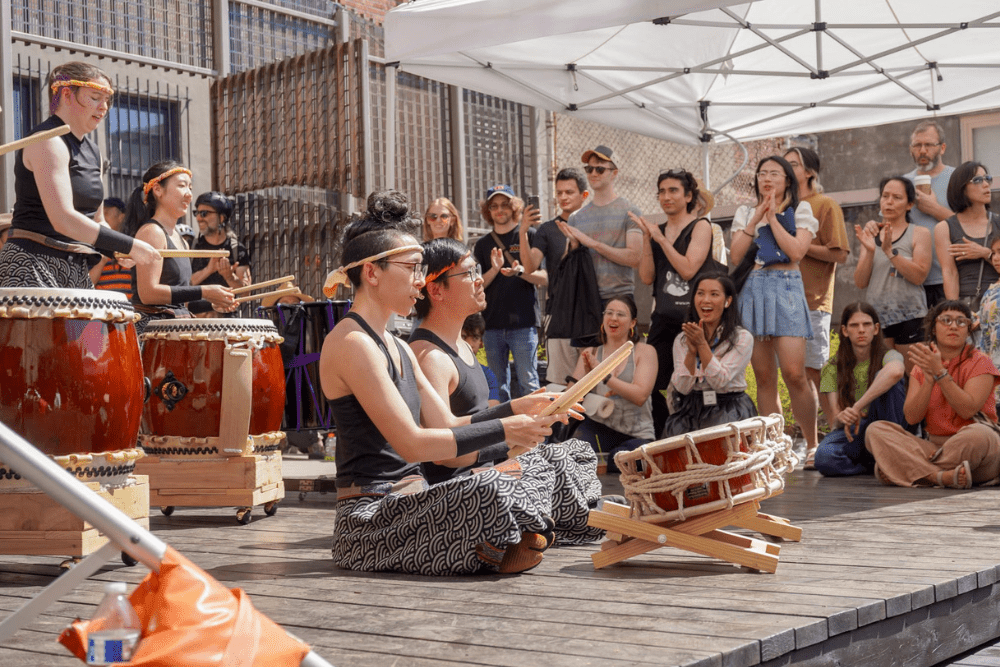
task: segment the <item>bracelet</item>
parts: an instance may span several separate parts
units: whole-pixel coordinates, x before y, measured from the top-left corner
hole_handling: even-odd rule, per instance
[[[498,420],[490,420],[490,421],[450,428],[456,440],[456,456],[461,456],[505,441],[504,425]]]
[[[751,233],[747,232],[746,228],[742,228],[744,229],[741,229],[741,232],[745,234],[752,239],[755,238],[755,235]]]
[[[943,369],[941,373],[937,375],[933,375],[931,376],[935,382],[939,382],[946,377],[951,377],[947,369]]]
[[[496,405],[483,410],[472,415],[471,419],[471,423],[478,423],[488,421],[494,419],[501,419],[507,417],[514,416],[514,412],[510,401]]]
[[[603,384],[607,384],[613,376],[610,372],[602,381]]]
[[[199,300],[203,298],[203,291],[201,286],[170,286],[171,304],[181,304]]]

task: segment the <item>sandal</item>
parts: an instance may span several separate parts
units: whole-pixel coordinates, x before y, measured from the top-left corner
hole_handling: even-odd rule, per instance
[[[877,462],[874,466],[874,471],[873,471],[875,479],[881,484],[889,486],[890,485],[895,485],[887,479],[883,474]]]
[[[972,476],[970,464],[968,460],[964,461],[953,470],[953,476],[951,484],[944,484],[942,479],[944,471],[937,471],[937,486],[942,488],[963,489],[970,489],[972,486]],[[965,476],[965,484],[958,484],[959,472],[964,470]]]
[[[543,558],[543,551],[549,547],[554,539],[544,534],[523,532],[518,543],[507,546],[498,569],[500,574],[507,574],[524,572],[533,568],[540,564]]]
[[[803,467],[804,470],[816,470],[815,463],[815,455],[818,448],[817,446],[806,452],[806,458]]]

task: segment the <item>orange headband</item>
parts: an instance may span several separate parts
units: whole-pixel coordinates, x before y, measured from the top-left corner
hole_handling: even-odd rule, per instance
[[[100,91],[113,96],[115,91],[110,87],[106,85],[92,81],[66,80],[54,81],[51,85],[51,89],[53,93],[57,92],[60,87],[74,86],[75,87],[85,87]]]
[[[449,264],[437,271],[432,273],[425,277],[425,284],[429,284],[447,272],[456,267],[458,263],[462,261],[471,254],[471,251],[466,253],[456,261]]]
[[[173,175],[180,173],[183,173],[191,177],[193,172],[184,167],[175,167],[163,173],[144,184],[143,189],[144,201],[148,199],[148,195],[152,188],[158,183],[168,178]]]

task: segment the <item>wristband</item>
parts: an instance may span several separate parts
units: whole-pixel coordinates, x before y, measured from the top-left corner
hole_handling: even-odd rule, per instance
[[[937,375],[933,375],[931,376],[936,383],[942,380],[946,377],[949,377],[949,373],[947,369],[943,369],[941,373]]]
[[[514,416],[513,408],[510,401],[503,403],[488,408],[472,415],[471,419],[471,423],[479,423],[495,419],[501,419],[507,417]]]
[[[572,375],[567,375],[564,379],[564,384],[568,385],[571,384],[576,383],[578,380]]]
[[[612,378],[612,374],[610,372],[602,381],[602,383],[606,385]]]
[[[186,303],[199,300],[203,298],[203,291],[201,286],[170,286],[171,298],[171,303],[176,304]]]
[[[498,420],[490,420],[490,421],[450,428],[456,439],[456,456],[459,457],[505,441],[504,425]]]
[[[478,451],[477,463],[484,464],[507,458],[509,450],[506,443],[501,443],[488,446]]]
[[[105,225],[99,225],[99,229],[97,237],[94,243],[94,247],[110,257],[113,257],[115,252],[123,254],[129,254],[134,244],[135,238],[116,231]]]

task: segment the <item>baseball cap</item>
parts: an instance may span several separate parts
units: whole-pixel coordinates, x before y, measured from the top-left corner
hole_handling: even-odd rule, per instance
[[[511,186],[504,184],[499,184],[488,189],[486,195],[486,201],[489,201],[494,195],[503,195],[511,199],[515,198],[515,194]]]
[[[603,145],[599,145],[592,149],[588,150],[582,154],[582,163],[588,163],[591,157],[595,156],[602,160],[614,163],[613,156],[613,149]]]

